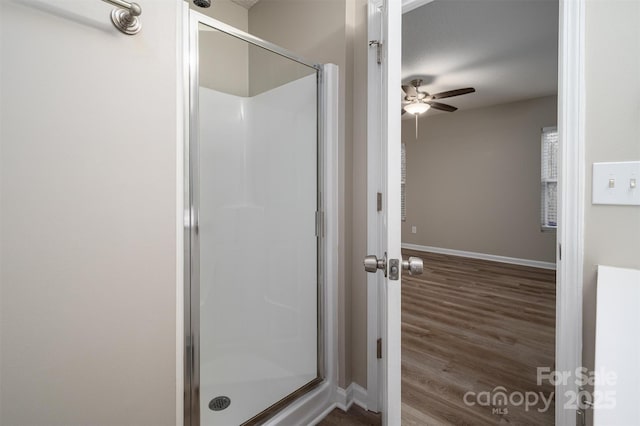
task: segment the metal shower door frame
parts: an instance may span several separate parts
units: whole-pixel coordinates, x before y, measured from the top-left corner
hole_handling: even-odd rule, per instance
[[[231,36],[316,70],[317,79],[317,135],[316,139],[317,177],[317,257],[317,332],[317,377],[303,387],[250,420],[246,424],[264,420],[277,412],[324,381],[326,361],[324,351],[325,334],[323,325],[325,274],[324,248],[325,243],[323,222],[325,206],[324,193],[324,175],[325,165],[322,127],[325,103],[323,85],[323,66],[310,62],[290,51],[193,10],[189,10],[188,27],[188,47],[184,51],[185,60],[188,64],[188,106],[187,133],[184,144],[184,203],[185,207],[184,220],[184,409],[184,426],[200,426],[200,420],[200,340],[199,307],[200,303],[199,244],[199,147],[198,134],[199,100],[198,96],[199,76],[199,24],[203,24]]]

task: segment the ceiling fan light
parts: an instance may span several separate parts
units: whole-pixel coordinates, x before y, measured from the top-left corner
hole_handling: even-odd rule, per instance
[[[409,113],[411,114],[418,115],[423,113],[430,109],[430,105],[426,103],[420,102],[415,102],[404,106],[404,110]]]

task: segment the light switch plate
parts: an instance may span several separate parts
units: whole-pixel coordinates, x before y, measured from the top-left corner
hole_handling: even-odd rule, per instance
[[[640,205],[640,161],[632,161],[628,162],[617,162],[595,163],[593,165],[592,204],[619,205]]]

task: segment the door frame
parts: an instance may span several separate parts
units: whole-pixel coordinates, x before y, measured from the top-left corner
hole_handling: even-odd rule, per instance
[[[586,0],[561,0],[559,7],[558,133],[560,145],[559,198],[559,219],[557,235],[556,310],[556,371],[575,373],[582,365],[583,301],[584,221],[585,199],[585,20]],[[579,396],[579,386],[574,379],[556,386],[555,425],[576,425],[577,407],[562,409],[572,395]]]
[[[400,146],[396,138],[390,138],[391,134],[400,134],[400,117],[390,102],[395,99],[399,102],[401,98],[396,88],[400,83],[401,39],[401,3],[395,0],[368,0],[368,26],[369,48],[368,56],[367,147],[367,253],[387,257],[388,262],[401,259],[400,222]],[[400,348],[401,342],[400,327],[401,321],[400,303],[402,274],[393,280],[387,277],[386,269],[391,269],[385,264],[385,274],[380,272],[367,275],[367,410],[382,411],[382,425],[396,425],[401,419],[401,405]],[[388,162],[397,160],[398,168],[388,167]],[[390,182],[397,182],[398,186],[394,188],[390,187]],[[393,87],[388,87],[387,81],[393,81]]]
[[[367,253],[380,256],[384,250],[382,239],[383,228],[382,219],[378,210],[378,195],[383,189],[383,177],[381,173],[383,156],[381,134],[380,130],[382,101],[380,90],[382,71],[377,59],[376,45],[371,45],[368,54],[367,145]],[[380,411],[383,406],[381,384],[383,373],[382,364],[378,358],[377,341],[381,336],[383,316],[381,304],[383,296],[381,292],[384,277],[380,274],[367,274],[367,409],[376,412]],[[376,10],[382,6],[383,0],[369,0],[368,5],[368,41],[380,40],[382,30],[380,13]]]
[[[177,20],[180,45],[177,49],[178,75],[177,101],[182,103],[182,109],[178,111],[177,182],[177,252],[176,359],[176,424],[181,426],[187,424],[200,425],[198,407],[198,377],[191,377],[198,374],[198,330],[191,325],[192,319],[197,312],[190,310],[194,294],[190,288],[194,265],[192,265],[192,240],[197,239],[197,206],[192,204],[193,183],[191,179],[195,166],[191,164],[192,111],[197,111],[194,96],[193,76],[197,75],[197,52],[190,50],[196,38],[191,29],[196,22],[202,22],[243,40],[300,63],[316,68],[318,77],[318,210],[316,228],[319,237],[318,252],[318,373],[322,380],[317,385],[296,398],[264,421],[263,425],[294,424],[314,424],[335,407],[338,378],[338,336],[336,332],[338,323],[338,211],[339,205],[338,152],[338,66],[331,64],[313,64],[285,49],[244,32],[189,8],[188,3],[183,3]]]
[[[559,224],[557,232],[556,313],[556,370],[573,374],[582,364],[582,300],[584,243],[585,175],[584,153],[585,149],[585,80],[584,76],[585,60],[585,16],[586,0],[559,0],[558,132],[561,145],[559,183]],[[384,159],[380,140],[377,114],[380,110],[382,101],[380,87],[371,83],[371,79],[379,74],[375,49],[369,48],[369,63],[367,166],[367,253],[378,253],[380,231],[376,203],[382,177],[380,172]],[[377,339],[381,336],[382,325],[386,320],[384,311],[380,309],[381,296],[378,291],[380,277],[375,274],[367,274],[367,379],[368,409],[376,411],[382,407],[383,389],[381,382],[383,376],[382,365],[376,357]],[[570,382],[556,384],[556,402],[555,425],[576,425],[576,407],[562,408],[572,395],[578,395],[578,384]],[[383,0],[369,0],[369,41],[378,40],[375,28],[378,24],[372,2],[382,3]],[[403,14],[433,0],[402,0]],[[400,352],[401,347],[388,349]]]

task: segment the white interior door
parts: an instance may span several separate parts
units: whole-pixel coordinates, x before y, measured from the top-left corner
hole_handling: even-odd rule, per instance
[[[370,275],[368,280],[369,332],[369,358],[368,387],[373,393],[368,408],[382,411],[384,425],[400,425],[401,421],[401,272],[403,264],[401,254],[401,145],[400,134],[401,38],[401,2],[392,0],[369,0],[369,37],[371,47],[369,53],[369,81],[368,120],[369,124],[368,157],[368,245],[369,255],[365,261],[368,272],[379,271]],[[381,339],[381,354],[376,354],[377,337]]]

